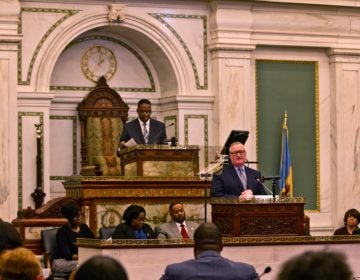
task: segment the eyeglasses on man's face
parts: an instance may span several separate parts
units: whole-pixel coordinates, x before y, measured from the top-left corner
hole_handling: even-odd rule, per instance
[[[230,152],[230,155],[242,155],[246,154],[246,151],[244,150],[237,150],[239,151],[234,151]]]

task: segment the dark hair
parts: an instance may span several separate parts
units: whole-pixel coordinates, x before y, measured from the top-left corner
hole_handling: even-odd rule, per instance
[[[89,259],[82,264],[77,271],[75,275],[75,280],[87,280],[91,279],[102,280],[127,280],[128,278],[126,271],[122,265],[116,260],[110,257],[106,256],[98,255],[99,256],[94,256]]]
[[[22,242],[21,237],[19,233],[16,229],[15,226],[7,222],[1,220],[0,223],[0,253],[5,250],[10,249],[14,249],[23,245]]]
[[[80,208],[78,204],[74,201],[70,201],[63,205],[62,204],[61,211],[62,215],[68,220],[70,221],[77,216],[80,211]]]
[[[359,211],[353,208],[348,210],[347,210],[344,215],[344,222],[346,227],[347,218],[351,216],[357,219],[358,222],[360,222],[360,215]]]
[[[131,205],[125,209],[123,216],[123,220],[127,223],[130,224],[132,220],[138,218],[139,214],[143,212],[143,213],[147,214],[146,213],[145,209],[141,206],[137,205]]]
[[[342,253],[327,251],[308,251],[292,258],[283,264],[280,272],[277,277],[277,280],[301,280],[305,279],[320,280],[326,279],[327,280],[350,280],[352,277],[352,273],[346,261],[346,257]]]
[[[172,207],[175,205],[179,204],[183,205],[183,203],[179,201],[174,201],[170,203],[169,206],[169,212],[171,212]]]
[[[206,250],[215,250],[219,252],[222,250],[222,235],[220,230],[216,224],[212,223],[203,223],[195,230],[194,235],[194,242],[195,250],[199,252]]]
[[[146,99],[140,99],[138,102],[137,108],[138,107],[139,109],[140,105],[145,104],[151,105],[151,104],[150,100]]]

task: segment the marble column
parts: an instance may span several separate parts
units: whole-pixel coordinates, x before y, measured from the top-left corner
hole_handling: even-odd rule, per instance
[[[333,211],[333,223],[342,220],[345,211],[351,208],[356,208],[360,200],[360,50],[331,49],[329,52],[330,62],[331,84],[330,88],[331,104],[331,111],[330,115],[331,127],[331,172],[332,176],[331,181]]]
[[[18,18],[20,10],[20,6],[17,0],[0,1],[0,110],[1,114],[0,123],[0,208],[1,218],[6,221],[10,221],[16,217],[17,207],[16,199],[17,199],[17,145],[17,114],[17,56],[18,44],[20,41],[20,37],[17,33],[17,28]]]
[[[249,156],[256,157],[256,137],[250,137],[256,133],[256,99],[252,72],[251,69],[251,58],[254,47],[247,46],[246,48],[217,48],[211,49],[211,54],[213,70],[213,92],[215,97],[214,114],[214,129],[215,143],[224,144],[231,130],[246,130],[251,132],[250,136],[246,144]]]

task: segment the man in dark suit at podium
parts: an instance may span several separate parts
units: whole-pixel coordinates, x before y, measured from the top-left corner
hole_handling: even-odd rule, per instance
[[[137,112],[138,118],[131,121],[125,124],[124,125],[122,134],[120,138],[120,148],[128,147],[124,144],[132,138],[136,143],[134,144],[161,144],[167,139],[165,125],[161,122],[154,119],[150,118],[152,112],[151,107],[151,102],[147,99],[142,99],[138,101]]]
[[[230,163],[224,167],[220,175],[214,175],[212,183],[211,194],[212,197],[238,197],[242,198],[249,194],[258,195],[265,195],[266,193],[260,181],[261,179],[261,173],[258,171],[245,166],[247,159],[246,151],[244,145],[240,142],[232,142],[229,147],[229,155]]]

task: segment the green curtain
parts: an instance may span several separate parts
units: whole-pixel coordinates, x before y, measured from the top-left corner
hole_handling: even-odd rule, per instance
[[[305,210],[319,210],[318,139],[318,68],[317,62],[257,60],[256,65],[257,116],[257,143],[259,168],[263,176],[278,175],[280,166],[282,124],[285,110],[288,115],[287,123],[289,131],[289,142],[293,173],[293,190],[294,196],[306,198]],[[271,181],[266,184],[271,188]]]

